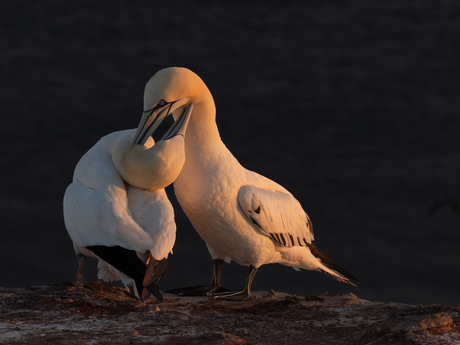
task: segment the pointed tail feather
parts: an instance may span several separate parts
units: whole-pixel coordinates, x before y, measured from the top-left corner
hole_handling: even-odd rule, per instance
[[[314,244],[310,244],[309,247],[312,254],[324,265],[326,269],[322,269],[322,272],[331,276],[338,280],[351,285],[356,286],[355,284],[350,281],[351,280],[358,282],[360,281],[353,275],[344,269],[339,266],[332,258],[325,253],[318,249]]]

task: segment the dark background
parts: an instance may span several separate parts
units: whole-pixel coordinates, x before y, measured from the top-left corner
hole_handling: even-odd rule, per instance
[[[304,1],[234,1],[232,6],[215,1],[184,2],[160,1],[13,1],[0,2],[1,199],[0,286],[11,287],[51,283],[72,279],[77,268],[72,246],[63,224],[62,198],[79,158],[101,137],[113,131],[137,127],[141,115],[144,85],[157,70],[171,66],[189,67],[203,79],[215,97],[220,136],[242,165],[282,184],[296,196],[313,221],[317,245],[362,281],[355,289],[316,272],[298,271],[279,265],[264,265],[255,277],[253,290],[273,289],[299,295],[350,292],[369,300],[460,305],[460,218],[447,207],[430,217],[426,211],[433,202],[449,197],[460,199],[459,111],[460,5],[459,1],[357,1],[340,2]],[[169,187],[168,192],[174,204],[178,226],[177,241],[163,288],[208,283],[213,264],[204,244],[185,217]],[[234,289],[242,286],[248,268],[232,264],[223,269],[223,284]],[[95,260],[87,263],[86,279],[95,279]]]

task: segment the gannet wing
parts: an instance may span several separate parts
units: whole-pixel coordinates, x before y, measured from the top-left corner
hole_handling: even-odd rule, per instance
[[[168,257],[168,254],[172,252],[176,237],[176,227],[173,207],[170,202],[164,189],[160,189],[155,191],[150,191],[134,187],[129,185],[127,188],[128,204],[134,220],[151,236],[153,242],[153,246],[150,251],[156,260],[160,260]]]
[[[255,228],[278,243],[285,247],[302,246],[310,246],[314,238],[312,224],[308,216],[302,208],[299,202],[290,194],[283,192],[278,192],[256,187],[251,185],[243,185],[238,192],[238,202],[243,212],[254,225]]]
[[[127,206],[127,201],[126,190],[116,185],[108,184],[101,185],[93,189],[85,186],[77,180],[69,185],[64,196],[64,214],[65,224],[70,236],[74,243],[81,247],[92,246],[120,246],[127,249],[143,252],[151,249],[153,245],[152,239],[147,232],[138,225],[132,217]]]

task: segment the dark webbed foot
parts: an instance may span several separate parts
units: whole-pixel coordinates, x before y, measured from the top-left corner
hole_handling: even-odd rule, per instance
[[[244,301],[250,298],[250,290],[254,276],[257,272],[257,268],[256,268],[251,265],[249,267],[249,273],[244,286],[240,291],[226,292],[219,293],[213,292],[208,293],[208,296],[216,298],[225,300],[238,301]]]
[[[163,291],[166,293],[174,294],[176,295],[180,295],[185,292],[192,291],[199,289],[205,288],[205,287],[200,285],[196,285],[196,286],[185,287],[179,288],[175,288]]]
[[[209,292],[216,293],[229,292],[233,290],[225,288],[220,285],[220,277],[224,262],[224,261],[219,259],[215,259],[213,263],[213,276],[210,285],[206,286],[201,286],[199,285],[187,287],[172,289],[165,291],[165,292],[174,294],[182,296],[207,296]]]
[[[211,285],[207,286],[203,286],[197,285],[195,286],[185,287],[172,289],[164,291],[164,292],[173,294],[181,296],[206,296],[211,292],[231,292],[232,290],[225,288],[221,286],[213,286]]]
[[[251,298],[250,292],[246,290],[241,290],[243,291],[232,291],[219,293],[209,292],[208,295],[210,297],[221,300],[234,301],[243,301],[247,300]]]
[[[158,300],[161,302],[163,302],[163,297],[161,293],[158,285],[154,283],[152,283],[147,286],[144,286],[143,293],[142,291],[141,301],[146,301],[149,296],[152,295]]]

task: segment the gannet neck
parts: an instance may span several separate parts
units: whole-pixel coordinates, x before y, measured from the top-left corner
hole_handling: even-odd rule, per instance
[[[150,133],[156,129],[156,121],[161,122],[163,118],[159,112],[163,112],[167,108],[177,122],[184,109],[190,109],[191,113],[185,138],[185,153],[186,159],[184,167],[187,171],[186,175],[202,174],[206,168],[203,164],[216,162],[215,157],[224,155],[230,157],[231,153],[227,150],[220,137],[216,122],[216,110],[214,100],[210,91],[201,78],[193,72],[185,68],[171,67],[159,71],[147,82],[144,95],[144,114],[150,110],[152,116],[141,120],[137,133]]]
[[[135,187],[152,191],[162,189],[173,183],[179,174],[185,161],[184,146],[184,137],[179,135],[167,140],[154,144],[153,139],[149,138],[145,145],[131,145],[130,141],[124,138],[112,146],[111,151],[112,160],[116,168],[123,180]]]
[[[213,152],[217,145],[218,146],[222,143],[215,119],[215,107],[209,107],[202,103],[202,104],[196,104],[190,120],[185,140],[186,146],[190,146],[201,151],[203,150]]]
[[[167,101],[186,98],[191,103],[193,103],[193,110],[189,122],[185,139],[186,156],[192,157],[193,152],[208,155],[218,154],[224,145],[221,140],[216,121],[216,109],[213,97],[207,86],[201,78],[193,72],[185,68],[175,67],[164,69],[156,73],[147,84],[146,89],[146,94],[155,94],[157,98],[163,98]],[[172,113],[176,122],[182,108],[179,108]],[[144,109],[154,103],[148,101],[149,97],[145,97],[144,102]]]

